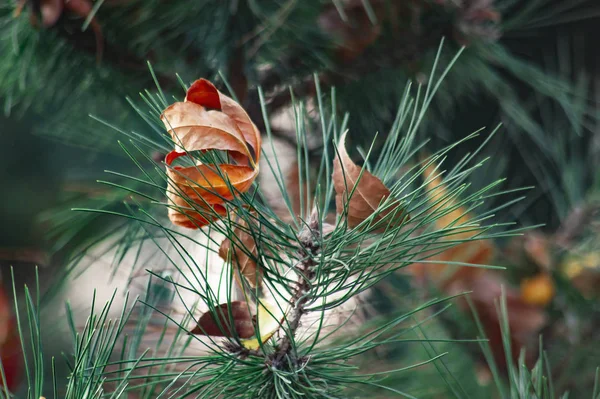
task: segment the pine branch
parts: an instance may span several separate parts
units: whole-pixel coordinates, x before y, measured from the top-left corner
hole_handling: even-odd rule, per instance
[[[299,276],[294,288],[294,293],[291,299],[293,306],[292,310],[286,321],[288,324],[285,335],[278,347],[272,358],[271,363],[274,367],[279,368],[286,364],[285,358],[290,356],[294,346],[294,338],[300,325],[302,317],[307,313],[306,305],[313,299],[310,295],[311,289],[311,283],[315,275],[314,268],[318,264],[314,259],[320,249],[322,241],[320,238],[320,225],[316,212],[311,215],[309,220],[299,234],[299,242],[302,246],[300,255],[301,259],[297,267],[297,272]],[[299,361],[294,354],[291,359],[294,363]]]

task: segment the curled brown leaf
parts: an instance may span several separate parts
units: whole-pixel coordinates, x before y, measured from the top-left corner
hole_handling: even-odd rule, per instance
[[[192,329],[191,334],[202,335],[228,337],[237,336],[241,338],[250,338],[254,336],[255,330],[252,314],[248,303],[243,301],[232,301],[234,302],[222,304],[216,307],[213,312],[207,312],[202,315],[199,320],[196,327]]]
[[[380,206],[390,195],[390,190],[376,177],[366,170],[356,165],[349,156],[345,148],[346,133],[341,138],[338,147],[338,157],[334,160],[333,173],[332,177],[336,194],[336,206],[338,214],[342,214],[346,211],[347,222],[350,229],[355,227],[376,213],[372,225],[381,221],[388,215],[393,216],[395,222],[403,219],[404,210],[398,209],[399,203],[391,204],[383,210],[377,210]]]
[[[199,164],[190,167],[172,166],[172,162],[179,157],[187,155],[186,153],[171,152],[165,159],[170,187],[167,191],[168,200],[172,206],[169,210],[169,218],[174,224],[190,228],[202,227],[227,214],[225,205],[226,201],[232,200],[237,193],[246,192],[251,186],[259,170],[247,166],[224,164],[214,166]]]
[[[202,335],[222,337],[239,337],[243,346],[251,350],[255,350],[259,349],[261,345],[271,338],[280,327],[284,319],[285,315],[284,311],[280,305],[264,302],[266,303],[253,304],[243,301],[235,301],[219,305],[213,311],[204,313],[200,318],[196,326],[190,333],[197,335]],[[260,332],[260,337],[255,336],[258,329]]]
[[[233,120],[247,142],[254,151],[255,162],[259,162],[262,142],[260,133],[244,109],[239,104],[229,97],[218,91],[212,83],[205,79],[199,79],[192,84],[187,92],[185,101],[194,103],[209,108],[219,110]]]
[[[168,107],[160,117],[176,145],[176,151],[181,152],[214,149],[237,152],[250,158],[248,148],[241,132],[233,120],[225,114],[214,110],[208,110],[204,107],[191,102],[177,102]]]
[[[175,150],[166,155],[165,162],[170,186],[166,193],[170,204],[169,217],[174,224],[190,228],[204,227],[226,214],[225,203],[236,196],[249,190],[259,173],[258,163],[261,151],[261,138],[259,132],[242,107],[230,98],[222,94],[208,80],[200,79],[193,83],[187,92],[185,101],[173,104],[164,110],[161,118],[175,145]],[[209,151],[211,150],[225,151],[230,155],[231,163],[219,164],[204,164],[198,161],[192,166],[176,166],[171,164],[177,159],[186,156],[192,151]]]

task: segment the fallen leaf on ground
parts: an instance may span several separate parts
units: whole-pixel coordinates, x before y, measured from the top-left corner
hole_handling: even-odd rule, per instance
[[[513,360],[518,357],[520,349],[536,336],[547,320],[544,309],[530,297],[523,296],[523,292],[509,285],[502,275],[484,268],[459,266],[447,262],[456,262],[474,265],[488,265],[493,264],[496,248],[492,240],[474,239],[482,230],[477,229],[475,224],[469,222],[475,218],[464,206],[457,206],[457,199],[450,194],[435,165],[431,164],[425,169],[424,176],[426,182],[427,200],[431,208],[430,213],[437,212],[442,215],[433,222],[437,230],[447,229],[448,233],[442,241],[456,241],[473,239],[450,247],[440,253],[427,258],[427,262],[413,264],[408,270],[423,282],[430,281],[448,295],[452,295],[472,291],[469,296],[480,319],[495,359],[503,370],[507,365],[503,347],[503,339],[500,326],[502,322],[497,310],[497,304],[501,297],[504,286],[510,329],[510,336]],[[465,298],[459,298],[458,305],[465,312],[470,313],[470,308]]]

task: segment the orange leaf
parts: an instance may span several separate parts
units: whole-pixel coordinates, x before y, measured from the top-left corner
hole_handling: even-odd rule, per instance
[[[232,200],[236,194],[246,192],[251,186],[257,175],[258,171],[247,166],[226,164],[214,166],[200,164],[195,166],[185,167],[175,166],[171,168],[171,163],[179,157],[186,155],[186,153],[178,153],[173,151],[166,156],[165,161],[167,165],[167,174],[171,188],[167,193],[168,201],[177,207],[184,208],[183,212],[196,221],[200,227],[205,225],[218,218],[218,215],[225,215],[226,211],[223,205],[225,201]],[[183,218],[177,215],[178,209],[169,209],[169,217],[173,223],[184,227],[193,228],[197,227],[187,217]],[[188,202],[193,202],[199,209],[206,209],[206,212],[197,213]],[[220,175],[215,169],[220,170]]]
[[[466,281],[483,272],[485,269],[470,267],[454,266],[454,270],[449,271],[447,261],[459,262],[477,265],[487,265],[491,263],[495,252],[495,248],[491,240],[475,240],[453,246],[442,252],[427,259],[428,263],[418,264],[417,269],[421,273],[427,274],[434,279],[436,283],[442,287],[448,286],[458,280]],[[450,233],[444,236],[444,240],[461,240],[470,238],[476,235],[479,231],[462,231],[460,226],[469,222],[474,217],[463,207],[456,207],[456,199],[449,196],[446,186],[443,182],[440,175],[433,175],[437,172],[435,165],[431,164],[425,169],[424,176],[426,180],[427,199],[432,207],[431,212],[447,212],[434,221],[436,228],[440,230],[454,228],[456,232]],[[462,230],[473,229],[470,225]],[[429,263],[433,261],[438,261],[441,263]]]
[[[338,147],[339,157],[336,157],[333,168],[333,173],[332,177],[336,194],[336,206],[338,213],[343,213],[347,206],[347,220],[349,228],[354,228],[375,213],[380,204],[390,195],[389,189],[376,177],[366,170],[364,171],[351,160],[345,148],[345,143],[346,133],[341,138]],[[379,222],[389,213],[396,210],[399,204],[387,207],[385,211],[379,213],[374,219],[373,223]],[[405,213],[399,211],[400,215],[396,215],[395,219],[402,220],[398,218]],[[347,199],[351,193],[350,200]]]
[[[232,337],[236,335],[241,338],[252,338],[255,334],[255,329],[252,315],[250,312],[250,307],[247,302],[241,301],[232,301],[234,302],[222,304],[216,307],[215,312],[207,312],[202,315],[196,326],[190,333],[195,334],[214,336]],[[233,331],[231,328],[231,322],[233,319]],[[217,315],[217,320],[214,319]]]
[[[253,149],[255,154],[255,161],[258,162],[260,158],[261,146],[261,137],[260,133],[245,111],[239,104],[229,97],[218,91],[212,83],[204,79],[199,79],[193,83],[187,91],[186,102],[191,102],[203,106],[220,110],[234,121],[245,139]]]
[[[234,275],[243,291],[245,286],[240,279],[241,275],[247,281],[251,288],[255,288],[261,285],[262,277],[262,272],[256,263],[254,259],[258,258],[257,245],[252,235],[247,232],[248,224],[244,221],[238,218],[239,227],[235,227],[231,234],[236,237],[233,246],[233,251],[231,255],[231,260],[236,270]],[[232,247],[232,241],[227,237],[222,243],[219,249],[219,256],[223,259],[227,261]],[[249,252],[252,256],[248,256]]]
[[[214,166],[201,164],[197,164],[199,165],[186,167],[175,166],[168,169],[170,178],[189,198],[202,205],[206,202],[209,204],[223,204],[224,201],[233,199],[237,192],[246,192],[251,186],[256,176],[258,171],[247,166],[224,164]],[[167,155],[167,159],[166,163],[170,166],[171,162],[180,156],[186,155],[180,153],[180,155],[173,156]],[[200,200],[201,197],[204,201]]]
[[[167,197],[170,204],[174,207],[168,209],[168,216],[172,223],[176,225],[192,229],[204,227],[226,215],[227,215],[227,210],[224,206],[217,204],[210,206],[195,204],[195,207],[201,209],[200,213],[189,205],[184,197],[171,191],[167,191]]]
[[[208,111],[200,105],[190,102],[177,102],[168,107],[160,117],[175,143],[177,151],[193,151],[214,149],[228,151],[234,151],[242,154],[249,158],[251,157],[243,136],[238,127],[230,117],[218,111]]]
[[[522,281],[521,282],[521,297],[524,302],[531,305],[544,306],[548,305],[554,297],[555,289],[554,283],[550,275],[546,273],[541,273],[533,277]]]
[[[213,222],[226,213],[225,203],[240,193],[248,191],[258,174],[258,162],[261,150],[261,139],[259,131],[239,104],[221,93],[208,80],[200,79],[193,83],[187,92],[185,102],[176,102],[162,112],[161,118],[167,130],[172,137],[176,148],[165,157],[170,188],[167,192],[169,204],[174,206],[169,209],[169,218],[174,224],[190,228],[202,227]],[[228,151],[233,164],[214,164],[208,165],[197,161],[195,166],[172,166],[173,160],[188,154],[182,151],[208,151],[211,150]]]

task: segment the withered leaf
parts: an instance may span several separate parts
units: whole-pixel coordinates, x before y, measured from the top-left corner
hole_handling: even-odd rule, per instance
[[[245,155],[250,159],[250,154],[243,135],[232,119],[225,114],[215,110],[207,111],[203,106],[190,102],[177,102],[168,107],[161,115],[161,119],[175,143],[178,152],[214,149],[229,151],[235,151]]]
[[[225,203],[240,193],[244,193],[250,189],[259,172],[258,163],[261,151],[261,139],[259,131],[239,104],[221,93],[208,80],[200,79],[193,83],[187,92],[185,102],[176,102],[163,111],[161,118],[175,145],[175,150],[166,155],[165,161],[169,183],[167,194],[170,206],[169,217],[174,224],[189,228],[198,228],[209,224],[226,214]],[[208,151],[210,150],[226,151],[230,156],[230,163],[222,164],[206,164],[196,161],[194,166],[172,166],[173,161],[191,151]]]
[[[349,228],[354,228],[364,221],[376,212],[378,208],[390,194],[389,189],[376,177],[369,172],[356,165],[350,158],[345,148],[345,143],[346,133],[341,138],[338,147],[338,152],[339,156],[334,160],[333,173],[332,177],[336,194],[336,206],[338,214],[342,214],[347,206],[347,220]],[[394,215],[394,221],[402,220],[404,211],[397,209],[400,203],[389,205],[374,218],[373,223],[380,222],[388,214]]]
[[[219,204],[216,204],[209,206],[196,203],[193,209],[188,203],[185,198],[171,190],[167,190],[167,197],[170,203],[173,207],[168,209],[168,216],[172,223],[176,225],[192,229],[200,228],[209,224],[227,215],[227,209],[223,206]]]
[[[508,337],[510,339],[512,352],[510,361],[517,361],[521,350],[531,339],[536,340],[540,331],[549,319],[543,308],[525,302],[517,289],[507,285],[505,280],[493,272],[488,271],[479,274],[466,285],[461,288],[462,292],[469,290],[473,291],[470,297],[480,319],[485,333],[490,343],[493,355],[499,366],[504,369],[507,363],[503,347],[503,343],[506,337],[501,332],[501,319],[498,311],[497,304],[501,297],[503,288],[505,295],[510,333]],[[467,312],[471,311],[465,300],[461,300],[460,305]],[[533,359],[526,359],[527,363]]]
[[[284,317],[284,313],[280,306],[263,303],[256,305],[243,301],[234,301],[228,304],[222,304],[216,307],[215,312],[207,312],[202,315],[196,326],[190,333],[192,334],[225,337],[232,337],[236,335],[241,339],[241,343],[248,349],[255,350],[259,348],[261,344],[269,340],[280,327]],[[257,328],[260,332],[260,340],[256,335]],[[251,314],[253,309],[256,309],[256,315]],[[231,320],[233,320],[233,330],[231,327]],[[215,313],[217,317],[215,320]]]
[[[495,246],[491,240],[473,240],[452,246],[442,252],[428,258],[426,263],[418,263],[411,266],[412,272],[437,284],[439,288],[446,289],[456,284],[465,284],[468,290],[470,282],[486,270],[482,268],[457,266],[448,264],[447,262],[457,262],[476,265],[488,265],[492,262],[495,252]],[[462,240],[471,238],[479,232],[473,231],[473,227],[461,229],[460,227],[474,217],[463,207],[457,207],[455,198],[449,197],[447,188],[439,174],[435,176],[436,166],[432,163],[425,169],[424,176],[426,182],[427,200],[432,207],[431,212],[440,212],[440,216],[434,220],[436,229],[456,228],[456,232],[450,233],[444,236],[444,240]]]
[[[199,320],[196,327],[190,333],[200,335],[217,336],[232,337],[236,335],[241,338],[249,338],[253,337],[255,333],[255,329],[249,304],[244,301],[232,301],[234,302],[222,304],[216,307],[214,312],[207,312],[202,315]],[[231,321],[233,321],[233,330],[231,327]]]
[[[231,256],[231,261],[234,268],[234,275],[241,289],[245,290],[245,284],[239,279],[243,277],[251,288],[260,287],[262,279],[262,271],[257,265],[254,259],[258,257],[257,245],[252,235],[248,233],[248,223],[238,218],[236,227],[232,231],[232,235],[235,237],[233,245],[231,238],[225,238],[219,249],[219,256],[226,261]],[[233,251],[230,256],[229,251]]]
[[[258,307],[257,316],[256,315],[258,329],[260,330],[260,340],[256,337],[249,339],[243,339],[242,344],[247,348],[251,350],[259,350],[261,343],[267,342],[275,333],[280,327],[284,321],[285,313],[281,304],[265,302],[261,302]]]
[[[229,97],[218,91],[212,83],[205,79],[199,79],[192,84],[187,92],[185,101],[195,103],[202,106],[215,109],[220,110],[234,121],[246,141],[254,151],[255,157],[255,161],[258,162],[260,158],[261,148],[261,137],[260,133],[246,112],[239,104]]]
[[[409,269],[414,273],[421,273],[424,279],[430,280],[446,293],[450,295],[472,290],[470,298],[480,320],[485,333],[490,342],[490,346],[495,360],[500,367],[505,368],[507,363],[503,348],[504,339],[510,339],[513,352],[509,361],[518,358],[520,349],[532,338],[536,336],[547,320],[544,309],[527,297],[530,292],[521,292],[508,284],[502,276],[487,269],[472,267],[449,265],[448,262],[488,265],[493,262],[496,248],[492,240],[471,240],[450,247],[444,251],[429,258],[427,263],[417,263]],[[446,234],[443,240],[458,241],[473,238],[478,234],[473,224],[460,228],[474,218],[465,207],[458,206],[457,200],[449,195],[448,189],[439,174],[435,176],[437,168],[433,163],[425,168],[424,176],[426,181],[427,199],[431,208],[430,212],[437,212],[441,215],[434,221],[436,229],[457,229]],[[503,288],[505,297],[511,333],[506,338],[501,332],[502,321],[497,310],[497,304],[502,296]],[[458,305],[466,312],[472,312],[466,299],[460,299]]]
[[[237,193],[247,191],[251,186],[259,171],[248,166],[224,164],[212,166],[200,164],[188,167],[171,166],[172,162],[179,157],[187,155],[187,153],[178,153],[174,151],[166,156],[165,160],[170,188],[166,191],[169,202],[176,207],[169,209],[169,218],[174,224],[190,228],[202,227],[219,218],[219,215],[226,215],[225,202],[234,198]],[[199,211],[206,210],[206,212],[198,212],[191,206],[190,201]],[[217,174],[217,168],[221,172]]]
[[[167,169],[170,180],[191,199],[202,205],[205,203],[212,204],[221,204],[228,200],[233,199],[237,192],[245,192],[250,188],[258,172],[258,171],[247,166],[227,164],[212,165],[196,164],[198,165],[186,167],[174,166]],[[172,152],[166,156],[165,162],[169,167],[175,159],[181,156],[185,156],[187,153],[176,153]]]

